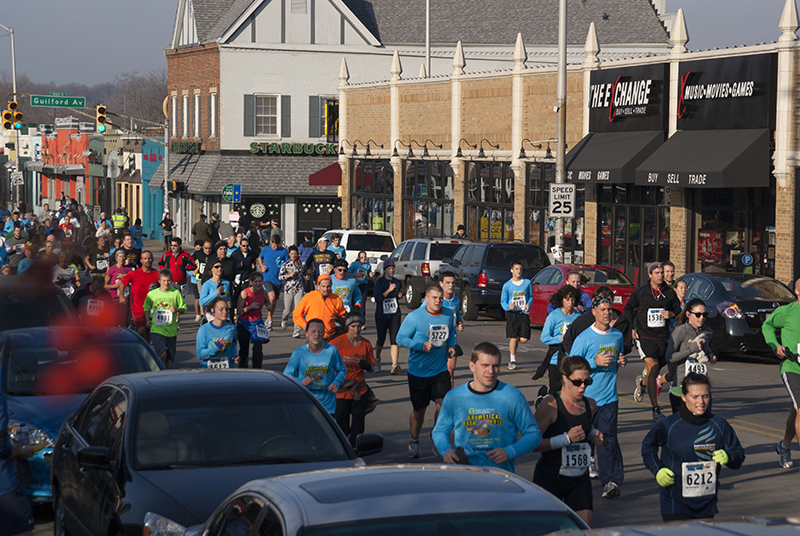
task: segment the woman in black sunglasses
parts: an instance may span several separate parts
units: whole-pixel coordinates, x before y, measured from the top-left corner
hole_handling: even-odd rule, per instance
[[[603,434],[592,428],[592,417],[597,405],[594,400],[584,397],[585,388],[593,383],[590,364],[582,356],[570,356],[563,359],[560,366],[562,385],[561,390],[545,397],[534,415],[543,437],[541,444],[534,451],[543,452],[533,474],[533,482],[542,487],[570,506],[587,524],[591,525],[593,510],[592,488],[588,472],[591,454],[591,443],[597,445],[603,442]]]
[[[683,379],[688,373],[694,372],[708,377],[709,365],[716,362],[716,357],[711,348],[712,330],[704,324],[709,314],[703,301],[699,299],[693,299],[687,303],[683,311],[676,320],[677,326],[671,335],[666,352],[668,371],[663,377],[662,384],[671,383],[669,396],[673,414],[678,411],[682,403],[680,385]]]

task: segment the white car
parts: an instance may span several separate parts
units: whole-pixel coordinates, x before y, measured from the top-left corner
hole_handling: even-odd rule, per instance
[[[367,259],[374,269],[377,264],[388,257],[396,247],[396,243],[392,234],[386,231],[359,230],[341,229],[333,229],[325,233],[322,238],[328,239],[329,246],[332,245],[331,236],[336,233],[340,233],[342,237],[340,245],[345,247],[346,253],[345,260],[350,264],[357,260],[360,251],[365,251],[367,255]]]

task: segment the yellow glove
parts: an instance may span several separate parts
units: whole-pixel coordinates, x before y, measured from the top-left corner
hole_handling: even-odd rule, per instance
[[[674,473],[669,469],[665,467],[659,470],[656,475],[656,479],[658,484],[662,487],[667,487],[675,484]]]
[[[721,465],[726,465],[729,461],[729,457],[724,450],[720,449],[713,452],[712,460]]]

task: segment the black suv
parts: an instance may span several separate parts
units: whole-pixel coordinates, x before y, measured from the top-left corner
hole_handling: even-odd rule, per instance
[[[467,243],[461,246],[451,259],[445,259],[436,274],[437,281],[443,271],[452,271],[455,275],[455,287],[461,301],[462,315],[465,320],[475,320],[480,310],[500,307],[502,285],[511,278],[510,269],[511,262],[517,261],[521,262],[523,270],[522,278],[530,279],[550,264],[548,257],[542,248],[534,244],[519,242],[493,242],[489,243]]]

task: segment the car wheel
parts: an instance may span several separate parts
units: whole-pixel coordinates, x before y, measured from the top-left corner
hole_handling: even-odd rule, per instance
[[[53,532],[54,536],[69,536],[70,533],[66,526],[66,516],[63,505],[63,500],[59,493],[54,490],[55,495],[54,498],[54,515]]]
[[[420,306],[422,299],[420,294],[410,278],[405,281],[406,286],[405,297],[406,307],[410,310],[416,309]]]
[[[478,315],[478,307],[474,303],[472,299],[470,287],[468,286],[464,286],[461,293],[461,297],[462,316],[464,320],[470,320],[468,321],[476,320]]]

